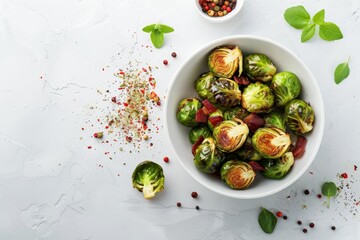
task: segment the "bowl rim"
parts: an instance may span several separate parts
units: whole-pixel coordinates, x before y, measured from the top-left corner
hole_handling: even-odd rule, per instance
[[[286,47],[268,38],[251,35],[233,35],[225,37],[219,38],[209,42],[197,50],[187,58],[177,70],[173,76],[171,80],[170,84],[168,88],[168,92],[173,86],[177,78],[187,63],[195,56],[206,49],[213,45],[224,45],[226,41],[238,40],[245,39],[251,39],[266,42],[284,50],[298,61],[309,75],[314,81],[314,86],[319,94],[319,100],[320,100],[317,104],[319,105],[319,109],[317,113],[322,116],[320,122],[317,122],[317,127],[319,127],[319,140],[316,144],[313,152],[309,157],[310,159],[304,167],[291,179],[287,181],[282,185],[278,187],[262,193],[250,195],[229,194],[220,190],[212,188],[210,182],[206,182],[202,181],[195,176],[190,169],[187,168],[184,163],[180,160],[181,158],[178,154],[173,145],[171,140],[170,133],[168,126],[168,117],[167,119],[169,104],[169,97],[167,97],[164,105],[165,109],[164,114],[164,123],[166,134],[171,146],[177,160],[190,176],[195,180],[201,185],[207,188],[212,191],[224,196],[239,199],[253,199],[262,198],[267,196],[272,195],[280,191],[285,189],[291,185],[301,177],[313,162],[317,154],[319,149],[322,142],[323,135],[325,122],[325,118],[324,105],[322,95],[319,87],[317,83],[315,78],[310,70],[304,62],[292,51]],[[238,193],[239,191],[234,190],[234,193]]]
[[[226,15],[221,17],[211,17],[202,12],[201,7],[198,1],[200,0],[194,0],[195,8],[196,8],[198,13],[205,19],[210,22],[215,23],[222,23],[228,21],[237,15],[241,10],[243,6],[244,2],[244,0],[239,0],[236,2],[236,6],[235,9]]]

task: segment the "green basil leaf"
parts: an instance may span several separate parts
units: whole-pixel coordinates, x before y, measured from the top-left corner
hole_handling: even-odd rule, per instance
[[[292,7],[287,9],[284,14],[284,17],[287,22],[293,27],[297,29],[304,29],[308,24],[310,20],[310,16],[309,14],[303,6],[299,5],[299,6]]]
[[[350,72],[350,70],[348,62],[344,62],[346,63],[342,63],[337,66],[334,73],[334,79],[336,84],[338,84],[340,83],[349,76]]]
[[[277,223],[277,219],[272,212],[271,212],[264,208],[262,208],[260,215],[259,213],[258,221],[261,228],[264,232],[269,234],[273,232]]]
[[[314,15],[312,19],[314,23],[318,24],[319,25],[323,23],[324,23],[325,14],[325,10],[323,9],[321,10]]]
[[[150,37],[153,44],[156,48],[158,48],[162,47],[162,46],[164,42],[164,35],[163,33],[156,29],[155,29],[150,33]]]
[[[146,26],[141,30],[147,33],[149,33],[154,30],[156,24],[153,24]]]
[[[164,33],[170,33],[174,31],[175,30],[171,27],[163,24],[160,24],[160,26],[159,30]]]
[[[314,36],[315,32],[315,26],[317,26],[313,23],[312,23],[307,26],[307,27],[303,29],[301,36],[301,42],[305,42],[309,40]]]
[[[325,22],[321,24],[320,25],[319,32],[319,36],[323,39],[328,41],[332,41],[342,39],[343,37],[342,33],[338,26],[335,24],[331,22]]]
[[[336,195],[337,191],[337,185],[336,187],[335,183],[331,182],[325,182],[322,187],[322,193],[324,196],[328,196],[332,197]]]

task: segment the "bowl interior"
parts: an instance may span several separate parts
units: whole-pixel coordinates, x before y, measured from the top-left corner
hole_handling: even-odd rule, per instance
[[[235,16],[237,14],[238,14],[243,6],[244,0],[237,0],[235,8],[229,13],[226,15],[219,17],[211,17],[202,11],[202,8],[199,3],[199,0],[194,0],[196,8],[199,14],[208,21],[211,22],[216,23],[220,23],[225,22],[229,20]]]
[[[169,139],[178,159],[182,165],[192,177],[204,186],[214,191],[223,195],[236,198],[247,199],[263,197],[277,192],[285,188],[298,179],[307,169],[315,157],[322,139],[324,123],[324,111],[322,97],[316,81],[309,70],[299,58],[287,49],[276,43],[266,39],[250,36],[231,36],[214,41],[205,46],[192,55],[183,65],[174,76],[170,87],[166,104],[165,123]],[[194,83],[201,73],[208,72],[207,57],[210,51],[214,48],[223,45],[238,45],[245,55],[251,53],[261,53],[265,54],[272,60],[278,71],[290,71],[296,74],[302,82],[302,92],[301,99],[310,103],[314,110],[315,114],[315,122],[313,131],[306,136],[308,141],[305,154],[301,158],[297,159],[290,173],[283,180],[276,180],[264,179],[259,172],[255,181],[248,189],[240,191],[233,190],[228,187],[219,179],[213,176],[202,173],[194,166],[191,150],[191,144],[188,139],[189,128],[183,126],[176,120],[176,113],[178,104],[183,98],[192,97],[198,97],[194,87]]]

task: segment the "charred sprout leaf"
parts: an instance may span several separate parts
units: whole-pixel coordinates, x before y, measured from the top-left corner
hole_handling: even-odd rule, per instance
[[[294,157],[292,153],[293,152],[287,152],[282,156],[278,159],[274,160],[268,159],[263,160],[263,165],[265,169],[266,170],[261,172],[264,177],[272,179],[282,179],[289,172],[292,167],[294,163]]]
[[[204,138],[211,137],[212,135],[212,134],[208,127],[203,125],[199,125],[201,126],[196,126],[191,129],[189,133],[189,139],[192,144],[193,144],[198,141],[198,140],[202,135]]]
[[[276,128],[268,128],[260,128],[256,131],[252,137],[252,144],[255,150],[259,153],[265,158],[273,159],[280,158],[290,148],[291,142],[290,135],[286,133],[280,129]]]
[[[301,42],[305,42],[309,40],[314,36],[316,28],[315,29],[316,25],[313,23],[310,24],[306,27],[303,29],[301,36]]]
[[[207,95],[210,89],[210,87],[211,83],[215,81],[216,79],[212,72],[207,72],[209,73],[202,74],[199,79],[195,82],[195,89],[199,96],[204,99],[205,98],[207,98]]]
[[[336,187],[335,183],[331,182],[325,182],[322,187],[322,194],[327,197],[327,206],[329,209],[330,205],[330,198],[336,196],[337,190],[337,185]]]
[[[277,223],[277,219],[272,212],[271,212],[264,208],[263,207],[259,215],[258,220],[259,224],[261,228],[264,232],[269,234],[273,232],[275,228]]]
[[[238,69],[239,77],[242,71],[242,66],[243,56],[241,51],[238,46],[220,47],[212,50],[208,58],[208,65],[210,70],[216,77],[227,78],[231,78]]]
[[[265,115],[264,116],[265,123],[265,127],[276,128],[278,128],[284,131],[286,130],[285,120],[284,115],[278,112],[274,112],[274,111]]]
[[[244,88],[241,100],[241,104],[243,108],[250,112],[259,113],[267,112],[271,111],[271,109],[274,103],[274,96],[270,88],[265,84],[258,82],[254,83],[252,83],[248,85],[248,86]]]
[[[180,101],[177,112],[176,116],[178,121],[185,126],[190,127],[192,127],[198,125],[198,124],[195,120],[196,113],[202,106],[201,102],[198,99],[194,98],[187,98]]]
[[[241,92],[239,89],[238,84],[234,81],[230,79],[223,78],[219,78],[211,83],[209,91],[207,95],[209,101],[214,104],[218,103],[219,104],[224,107],[230,107],[235,106],[239,104],[241,100]]]
[[[252,141],[250,136],[248,136],[245,142],[242,146],[242,147],[235,151],[236,158],[242,161],[258,161],[262,159],[262,156],[258,153],[255,150],[252,145]]]
[[[300,5],[300,6],[291,7],[286,10],[284,14],[284,17],[287,22],[293,27],[297,29],[304,29],[308,24],[310,20],[310,16],[309,14],[304,7]]]
[[[164,183],[165,179],[162,167],[158,164],[151,161],[144,161],[137,165],[132,175],[132,183],[133,187],[137,189],[138,191],[143,192],[144,198],[149,199],[155,196],[156,194],[164,189]]]
[[[233,118],[237,118],[242,120],[250,114],[247,110],[241,107],[234,107],[224,112],[224,119],[227,120],[232,120]]]
[[[313,124],[315,116],[314,117],[314,112],[311,106],[307,103],[302,100],[298,99],[292,99],[285,107],[285,120],[288,125],[292,131],[296,134],[300,135],[309,132],[313,129]]]
[[[194,159],[194,162],[197,168],[201,171],[205,173],[213,173],[217,172],[220,168],[221,164],[223,163],[224,157],[223,153],[222,153],[216,149],[215,142],[213,138],[209,137],[205,138],[203,142],[197,147],[196,152]]]
[[[213,136],[216,142],[216,146],[220,151],[227,152],[233,152],[240,148],[244,143],[249,133],[249,128],[242,120],[234,118],[233,120],[229,120],[223,121],[216,126],[213,131]]]
[[[251,80],[258,81],[266,82],[271,80],[272,78],[276,73],[276,68],[273,64],[271,60],[264,54],[257,53],[259,54],[252,54],[245,57],[244,62],[244,70],[246,74]]]
[[[246,189],[247,188],[251,185],[255,178],[256,174],[251,166],[247,163],[246,162],[230,160],[230,161],[225,162],[222,166],[220,172],[221,178],[230,188],[238,190]]]
[[[342,32],[341,31],[339,27],[335,24],[331,22],[325,22],[318,25],[320,26],[319,31],[319,35],[323,40],[330,41],[338,40],[343,38]]]
[[[275,96],[275,105],[278,107],[284,107],[290,100],[294,99],[300,95],[302,86],[301,87],[301,83],[299,79],[294,73],[290,72],[280,72],[275,75],[272,80],[271,83],[270,87],[273,92]]]
[[[334,79],[336,84],[338,84],[340,83],[349,76],[350,72],[349,63],[348,65],[349,59],[347,62],[339,64],[336,68],[334,74]]]
[[[321,10],[314,15],[312,19],[314,23],[319,25],[323,23],[324,23],[325,14],[325,10],[323,9]]]

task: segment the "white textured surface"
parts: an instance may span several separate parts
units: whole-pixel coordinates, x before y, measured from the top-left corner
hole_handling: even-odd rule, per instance
[[[0,212],[0,239],[170,239],[284,239],[290,237],[294,239],[360,239],[358,208],[355,203],[360,200],[360,170],[354,171],[354,164],[360,165],[360,126],[357,122],[360,115],[359,75],[360,39],[360,2],[356,0],[340,1],[246,0],[240,14],[225,24],[212,24],[204,21],[195,10],[192,1],[178,1],[173,3],[163,0],[142,1],[121,0],[38,1],[2,0],[0,4]],[[97,146],[91,135],[93,131],[86,123],[89,119],[95,123],[96,115],[90,110],[89,105],[101,104],[102,98],[96,93],[98,89],[106,89],[113,78],[114,70],[125,66],[130,59],[137,59],[146,64],[160,66],[154,73],[157,80],[157,92],[161,97],[165,96],[170,79],[182,62],[194,51],[204,44],[217,38],[235,34],[251,34],[270,38],[290,48],[307,64],[317,80],[324,98],[326,117],[324,139],[317,156],[310,168],[295,184],[273,196],[251,201],[225,198],[207,190],[192,180],[172,155],[162,128],[153,137],[154,146],[130,153],[126,149],[111,160],[100,151],[86,149],[88,145]],[[281,16],[286,8],[303,3],[312,15],[322,8],[326,9],[326,19],[337,23],[343,31],[344,39],[334,42],[323,42],[318,36],[304,44],[300,43],[300,32],[288,26]],[[131,174],[136,164],[150,158],[163,166],[166,176],[166,190],[150,201],[144,200],[140,194],[131,187]],[[174,27],[175,32],[166,36],[166,43],[163,48],[150,50],[141,46],[150,44],[147,34],[141,32],[142,26],[159,21]],[[265,236],[258,226],[257,217],[261,206],[277,211],[281,210],[288,216],[288,220],[279,219],[275,233]],[[316,196],[324,180],[330,180],[345,186],[328,210]],[[338,86],[333,83],[333,71],[337,64],[346,60],[350,54],[351,76]],[[313,221],[316,226],[305,235],[296,223],[299,218],[305,224]],[[350,177],[344,180],[338,178],[337,173],[347,172]],[[191,191],[199,192],[199,199],[190,198]],[[162,163],[163,156],[170,156],[170,164]],[[163,117],[163,108],[154,110],[156,115]],[[174,50],[179,54],[175,60],[169,56]],[[303,189],[310,189],[310,196],[304,196]],[[163,59],[169,59],[169,66],[162,65]],[[175,207],[178,201],[182,202],[183,208]],[[336,232],[329,229],[331,225],[337,226]],[[194,209],[197,204],[201,207],[200,212]],[[108,146],[103,150],[116,151]],[[109,66],[105,72],[100,69]]]

